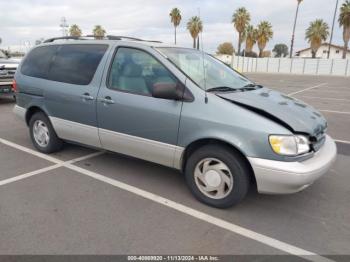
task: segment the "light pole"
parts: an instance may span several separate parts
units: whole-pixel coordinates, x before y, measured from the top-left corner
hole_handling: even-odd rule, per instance
[[[334,25],[335,25],[336,15],[338,7],[338,4],[339,0],[337,0],[336,3],[336,5],[334,13],[332,28],[331,32],[329,45],[328,50],[327,57],[329,60],[330,55],[330,51],[333,37]]]
[[[304,0],[297,0],[298,4],[297,2],[297,6],[295,18],[294,22],[293,31],[291,43],[290,52],[290,58],[292,58],[293,52],[294,43],[295,33],[296,26],[297,20],[299,9],[300,3]]]

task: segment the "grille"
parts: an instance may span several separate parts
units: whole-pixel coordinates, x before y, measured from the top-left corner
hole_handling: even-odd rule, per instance
[[[313,150],[316,152],[320,150],[320,149],[323,145],[325,141],[326,137],[326,129],[324,129],[316,135],[310,138],[311,145]]]

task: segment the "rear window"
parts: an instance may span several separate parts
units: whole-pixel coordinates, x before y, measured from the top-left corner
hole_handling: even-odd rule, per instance
[[[61,82],[79,85],[88,85],[91,81],[100,62],[108,47],[108,45],[102,45],[94,44],[90,45],[82,44],[73,44],[71,45],[60,45],[44,46],[36,48],[29,53],[22,66],[21,71],[24,75]]]
[[[33,77],[42,78],[48,79],[48,70],[53,57],[55,54],[58,47],[59,46],[44,46],[42,47],[38,47],[32,50],[28,55],[24,61],[21,67],[21,70],[22,74]]]
[[[100,62],[108,47],[107,45],[86,45],[75,44],[73,45],[64,45],[60,46],[50,68],[49,75],[49,79],[55,81],[79,85],[88,85],[91,81]]]

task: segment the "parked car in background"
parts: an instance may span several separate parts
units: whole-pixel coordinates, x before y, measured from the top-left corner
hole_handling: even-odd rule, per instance
[[[160,43],[138,40],[130,41],[109,39],[102,40],[83,40],[56,42],[54,38],[32,49],[21,64],[15,75],[17,104],[14,110],[28,125],[31,139],[36,149],[43,153],[52,153],[60,150],[64,140],[121,153],[177,169],[184,173],[190,190],[201,201],[214,207],[225,208],[238,203],[245,197],[250,186],[256,186],[259,192],[277,194],[294,193],[303,190],[328,171],[336,157],[336,145],[332,138],[326,134],[327,126],[326,119],[312,107],[298,100],[254,83],[213,57],[197,50],[165,45]]]
[[[12,95],[13,95],[12,83],[14,78],[15,73],[20,62],[20,60],[18,59],[12,59],[8,57],[5,53],[0,50],[0,96],[7,95],[7,96]]]

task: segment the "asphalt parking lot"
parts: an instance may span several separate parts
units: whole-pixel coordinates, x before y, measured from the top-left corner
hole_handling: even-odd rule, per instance
[[[259,195],[253,189],[243,203],[231,209],[221,210],[205,206],[194,199],[185,184],[183,176],[175,170],[117,154],[67,144],[61,152],[48,156],[37,153],[31,144],[27,127],[11,113],[14,105],[12,99],[0,99],[0,254],[217,254],[237,254],[241,255],[282,254],[315,255],[306,258],[320,262],[321,256],[350,255],[350,79],[338,77],[249,74],[250,78],[259,83],[291,95],[312,105],[322,112],[329,122],[329,134],[337,140],[338,150],[337,161],[329,172],[306,190],[297,194],[279,196]],[[347,261],[345,257],[332,257],[333,260]]]

